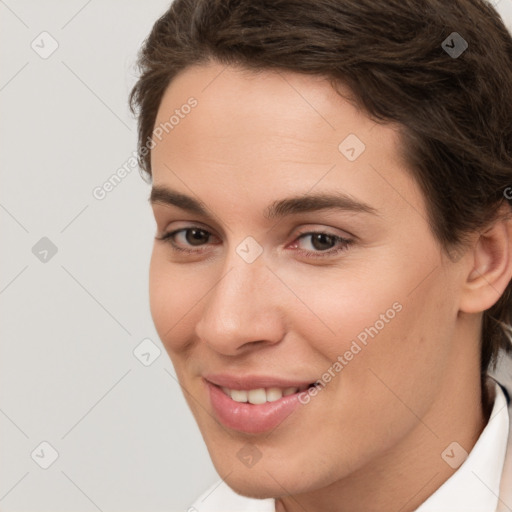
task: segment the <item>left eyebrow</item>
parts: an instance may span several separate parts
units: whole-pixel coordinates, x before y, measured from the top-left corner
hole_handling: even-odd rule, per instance
[[[280,218],[285,216],[322,210],[334,209],[352,212],[373,214],[378,215],[379,211],[369,205],[358,200],[347,194],[340,192],[334,193],[321,193],[295,196],[275,201],[268,206],[263,216],[268,219]],[[178,192],[163,186],[153,186],[149,199],[151,204],[157,204],[172,205],[191,213],[200,215],[206,217],[210,216],[205,206],[199,201],[192,197]]]
[[[358,200],[347,194],[340,192],[335,193],[321,193],[304,195],[287,198],[273,202],[267,209],[265,217],[269,219],[283,217],[287,215],[297,214],[322,210],[334,209],[352,212],[366,213],[378,215],[378,211],[371,206]]]

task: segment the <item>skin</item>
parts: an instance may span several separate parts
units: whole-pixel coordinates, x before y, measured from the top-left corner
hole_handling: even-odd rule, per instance
[[[482,406],[479,371],[479,329],[483,311],[496,302],[512,275],[510,222],[499,221],[484,232],[475,234],[455,262],[448,258],[428,226],[424,198],[401,156],[397,126],[377,124],[340,95],[323,78],[267,70],[257,74],[212,62],[188,68],[170,83],[162,100],[155,125],[164,121],[192,95],[199,104],[157,143],[151,151],[153,186],[164,186],[202,201],[210,214],[204,217],[158,201],[153,203],[157,237],[177,229],[200,227],[212,234],[200,246],[192,245],[183,232],[173,240],[179,247],[202,251],[191,254],[177,252],[168,241],[155,240],[150,267],[150,305],[155,326],[167,351],[217,471],[236,492],[255,498],[276,498],[276,511],[413,511],[455,472],[440,455],[455,440],[469,453],[486,424],[491,403]],[[350,346],[353,340],[397,302],[403,307],[317,396],[294,412],[269,434],[244,434],[223,426],[216,420],[201,377],[206,372],[266,374],[315,382]],[[263,214],[271,203],[289,196],[340,191],[375,208],[376,214],[331,209],[268,219]],[[305,232],[325,232],[353,240],[338,254],[326,256]],[[337,148],[350,132],[363,141],[367,149],[352,163]],[[264,251],[253,263],[246,263],[235,250],[248,235],[254,238]],[[250,469],[236,455],[248,442],[258,447],[262,458]],[[316,258],[299,253],[299,249],[322,255]],[[341,246],[328,238],[327,249]]]

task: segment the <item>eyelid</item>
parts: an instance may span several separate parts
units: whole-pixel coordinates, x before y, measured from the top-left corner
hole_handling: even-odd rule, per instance
[[[356,239],[358,238],[347,231],[329,227],[318,227],[314,228],[306,226],[306,227],[300,227],[296,233],[293,229],[288,236],[289,237],[293,235],[293,240],[305,234],[314,234],[321,233],[340,238],[347,239]],[[167,237],[181,231],[185,231],[188,229],[192,229],[197,228],[205,231],[211,235],[219,238],[211,228],[199,222],[196,222],[192,224],[187,224],[182,227],[179,227],[170,231],[163,230],[160,237],[156,236],[155,239],[160,239],[163,237]],[[342,231],[342,234],[330,231],[333,230]],[[309,226],[319,226],[316,224],[310,224]]]
[[[296,237],[304,234],[319,233],[324,233],[328,235],[345,239],[356,239],[357,237],[346,230],[342,230],[338,228],[330,227],[322,227],[317,224],[311,224],[304,227],[299,228],[295,235]],[[295,233],[293,230],[291,234]],[[317,226],[315,227],[309,227],[311,226]]]
[[[317,229],[303,227],[299,232],[295,234],[291,243],[298,244],[300,239],[307,235],[323,234],[333,238],[343,246],[331,248],[323,251],[314,251],[297,248],[293,249],[296,253],[300,254],[309,259],[320,258],[328,259],[337,255],[341,252],[347,250],[350,245],[355,241],[352,235],[348,237],[331,232],[332,228],[328,229],[317,228]],[[196,247],[195,249],[185,248],[181,247],[174,242],[173,237],[179,233],[194,229],[198,229],[205,232],[209,235],[218,238],[214,233],[198,224],[190,224],[183,227],[167,232],[160,236],[155,236],[156,239],[170,244],[173,250],[179,253],[184,253],[194,255],[200,255],[206,251],[205,247],[212,244],[207,243]]]

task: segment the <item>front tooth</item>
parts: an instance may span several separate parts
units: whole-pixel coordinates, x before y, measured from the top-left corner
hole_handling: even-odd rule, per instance
[[[258,389],[250,390],[247,394],[249,403],[256,405],[263,404],[267,401],[266,393],[264,388],[260,388]]]
[[[244,390],[231,390],[231,397],[234,401],[241,402],[247,402],[248,400],[248,392]]]
[[[266,391],[266,399],[268,402],[272,402],[282,398],[283,395],[283,391],[279,388],[268,388]]]
[[[283,390],[283,396],[287,396],[295,393],[299,390],[298,389],[297,387],[290,387]]]

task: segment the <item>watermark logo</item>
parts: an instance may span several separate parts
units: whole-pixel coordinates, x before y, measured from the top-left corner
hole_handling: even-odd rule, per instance
[[[42,263],[46,263],[50,261],[55,255],[58,251],[57,246],[47,237],[42,237],[32,248],[32,252]]]
[[[58,49],[59,45],[56,39],[52,35],[45,31],[42,31],[31,43],[31,48],[43,59],[47,59]]]
[[[160,356],[161,352],[160,348],[149,338],[145,338],[145,339],[141,341],[133,351],[134,356],[146,367],[151,365]]]
[[[243,464],[249,468],[252,468],[262,457],[262,453],[256,445],[248,443],[242,447],[237,453],[238,458]]]
[[[43,469],[47,469],[56,461],[59,456],[57,451],[48,441],[43,441],[33,450],[31,454],[31,458]]]
[[[249,264],[253,262],[262,254],[263,250],[262,246],[252,237],[248,236],[238,245],[236,249],[236,253]]]
[[[469,454],[460,444],[454,441],[442,452],[441,456],[444,461],[451,467],[454,469],[458,469],[467,458]]]
[[[365,150],[366,146],[356,135],[351,133],[339,144],[338,148],[341,154],[351,162],[355,161]]]
[[[456,32],[452,32],[442,43],[441,45],[444,51],[454,59],[458,58],[468,48],[468,44],[466,40],[462,36]]]

